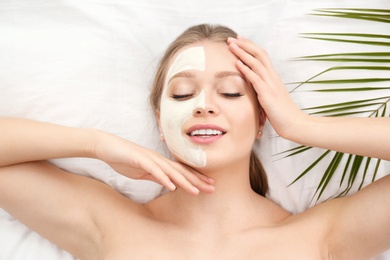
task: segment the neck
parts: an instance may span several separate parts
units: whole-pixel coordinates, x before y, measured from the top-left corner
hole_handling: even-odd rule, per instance
[[[202,172],[207,176],[213,178],[215,182],[215,190],[212,194],[201,193],[197,196],[191,195],[179,188],[176,191],[169,193],[156,201],[160,200],[158,213],[157,214],[166,220],[174,222],[182,226],[192,227],[197,230],[202,229],[218,229],[235,231],[245,229],[251,226],[258,226],[260,221],[266,225],[270,223],[275,211],[281,209],[265,198],[257,194],[251,189],[247,167],[236,167],[232,168]]]

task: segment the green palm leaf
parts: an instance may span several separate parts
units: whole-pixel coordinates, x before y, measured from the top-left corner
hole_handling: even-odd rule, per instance
[[[305,34],[301,34],[303,38],[321,40],[338,42],[351,43],[359,44],[374,45],[390,47],[390,42],[386,41],[386,40],[390,39],[390,35],[368,34],[362,34],[340,33],[303,33]],[[370,39],[370,38],[381,39],[387,39],[385,40],[367,40],[367,38]]]
[[[325,83],[312,80],[324,74],[334,71],[350,70],[354,71],[359,70],[363,70],[384,71],[389,71],[390,73],[390,67],[386,66],[335,66],[327,69],[313,76],[306,80],[301,82],[297,82],[289,83],[290,84],[298,84],[291,92],[295,91],[300,87],[305,84],[312,83]],[[360,82],[356,82],[359,80],[364,83],[364,82],[387,81],[390,79],[388,78],[384,78],[380,79],[375,78],[371,79],[359,79],[351,79],[347,80],[345,79],[340,82],[334,81],[328,81],[328,83],[358,83]]]
[[[308,167],[288,186],[290,186],[296,182],[303,177],[310,171],[320,162],[332,151],[328,150],[327,150]]]
[[[390,52],[367,52],[363,53],[348,53],[328,54],[318,55],[304,56],[296,59],[294,60],[299,60],[303,61],[306,60],[319,61],[342,62],[359,62],[382,63],[390,63],[390,59],[382,58],[385,57],[390,57]]]
[[[288,83],[297,85],[290,92],[296,91],[304,85],[312,89],[306,90],[316,93],[327,93],[336,95],[341,92],[364,92],[377,93],[377,97],[361,100],[355,100],[304,108],[306,112],[313,115],[330,116],[348,116],[353,115],[371,117],[390,117],[387,107],[390,103],[390,95],[384,95],[385,90],[390,90],[389,77],[361,77],[361,72],[367,71],[390,72],[390,67],[380,65],[386,63],[390,63],[390,35],[379,34],[353,33],[316,32],[314,33],[302,33],[301,37],[312,40],[328,41],[352,44],[363,44],[371,49],[365,52],[335,53],[302,56],[291,60],[301,62],[309,61],[322,62],[339,62],[343,64],[347,62],[370,63],[366,66],[347,66],[343,65],[330,67],[303,81]],[[320,181],[314,194],[313,199],[319,200],[339,169],[341,169],[340,192],[334,196],[344,196],[350,191],[357,180],[361,178],[358,189],[362,188],[367,176],[370,165],[376,165],[370,181],[374,181],[381,161],[356,155],[347,155],[343,153],[326,150],[320,155],[304,170],[298,176],[290,185],[294,184],[308,174],[322,161],[329,156],[333,155]],[[331,19],[339,18],[364,20],[371,23],[390,23],[390,10],[382,9],[336,8],[316,9],[309,15],[329,17]],[[311,147],[297,146],[297,147],[278,153],[286,158],[311,151]],[[332,79],[329,74],[335,71],[348,71],[349,78],[342,78]],[[377,46],[389,48],[389,51],[370,51]],[[317,79],[321,76],[327,76],[327,80]],[[373,85],[379,83],[388,84],[383,86]],[[357,77],[351,77],[351,72]]]
[[[352,101],[333,104],[306,108],[302,108],[310,113],[309,114],[315,115],[332,116],[341,116],[337,113],[343,112],[346,113],[349,111],[354,114],[364,113],[371,112],[370,117],[375,115],[381,110],[383,110],[382,117],[386,116],[386,111],[385,109],[390,102],[390,96],[385,96],[383,97],[369,99]],[[375,107],[370,110],[359,110],[368,107]],[[319,110],[315,112],[310,112],[310,110]]]
[[[336,152],[333,158],[325,172],[320,182],[314,195],[313,196],[313,200],[315,196],[318,192],[317,200],[319,199],[325,190],[327,186],[331,180],[344,155],[343,153],[337,152]]]
[[[313,11],[316,12],[309,15],[334,17],[338,18],[357,19],[371,21],[375,22],[379,22],[390,23],[390,14],[389,10],[383,9],[373,9],[351,8],[329,8],[327,9],[318,9]]]

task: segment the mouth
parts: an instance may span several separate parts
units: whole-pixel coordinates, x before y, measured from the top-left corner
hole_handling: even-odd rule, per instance
[[[189,136],[193,136],[202,137],[206,138],[216,136],[225,134],[226,133],[219,130],[213,129],[196,129],[198,130],[194,130],[188,133]]]
[[[206,144],[207,143],[211,143],[217,141],[227,133],[225,130],[218,126],[212,125],[196,125],[188,129],[187,134],[193,142],[198,143]]]

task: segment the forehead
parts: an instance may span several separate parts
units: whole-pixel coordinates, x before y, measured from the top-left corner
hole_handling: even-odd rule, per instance
[[[181,71],[188,69],[202,70],[211,71],[222,71],[220,70],[238,71],[235,65],[237,58],[229,49],[227,44],[223,42],[214,42],[206,41],[189,45],[179,50],[173,57],[170,62],[169,67],[176,66],[178,65],[182,67]],[[203,68],[198,68],[195,64],[199,64],[201,63],[205,64]],[[190,68],[192,64],[194,67]]]

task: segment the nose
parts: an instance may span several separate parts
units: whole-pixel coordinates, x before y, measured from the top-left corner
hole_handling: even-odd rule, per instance
[[[207,92],[203,90],[202,92],[204,96],[204,101],[196,104],[194,107],[193,111],[193,115],[194,117],[207,116],[215,116],[219,114],[219,107],[217,103],[218,103],[213,93]]]
[[[198,107],[193,110],[193,116],[197,117],[202,116],[216,116],[218,113],[218,108],[217,110],[216,106],[207,105],[203,108],[204,107]]]

